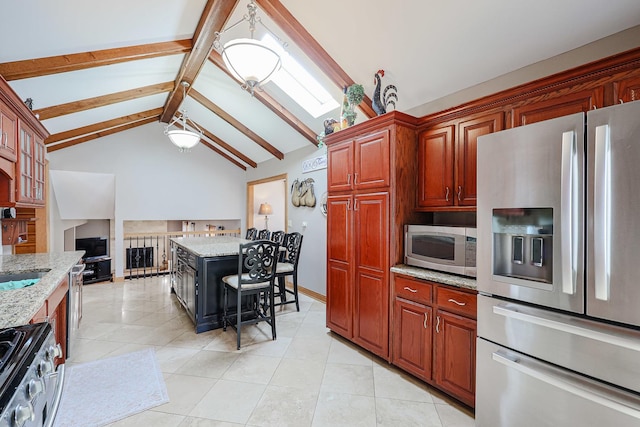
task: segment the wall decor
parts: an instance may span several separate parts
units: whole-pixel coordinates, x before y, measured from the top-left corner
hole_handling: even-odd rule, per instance
[[[372,99],[372,109],[379,115],[386,113],[387,109],[387,106],[392,105],[395,111],[397,99],[398,101],[397,88],[393,85],[387,85],[384,90],[381,98],[380,92],[381,88],[381,78],[384,77],[384,70],[380,69],[374,75],[374,81],[375,87]]]
[[[302,173],[307,173],[313,171],[327,168],[327,157],[326,153],[321,155],[314,158],[303,161],[302,166]]]
[[[328,197],[328,193],[326,192],[324,192],[321,197],[320,206],[322,215],[323,214],[326,218],[327,214],[327,209]]]
[[[311,207],[315,207],[316,203],[316,199],[313,186],[314,182],[313,178],[308,178],[304,180],[294,180],[291,186],[291,199],[293,206],[298,207],[304,206]]]

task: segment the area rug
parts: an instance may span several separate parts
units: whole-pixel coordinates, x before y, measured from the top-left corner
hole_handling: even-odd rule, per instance
[[[61,401],[55,421],[54,427],[95,427],[102,426],[165,403],[169,401],[165,383],[157,362],[153,348],[71,366],[66,369]]]

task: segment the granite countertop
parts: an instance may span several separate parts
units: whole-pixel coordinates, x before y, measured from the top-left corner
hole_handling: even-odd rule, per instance
[[[84,253],[83,251],[13,255],[0,255],[0,274],[12,274],[38,271],[47,273],[34,285],[24,288],[0,291],[0,328],[5,328],[27,324],[42,306],[51,293],[55,290],[61,280],[65,278],[72,267],[78,263]]]
[[[391,267],[391,272],[402,274],[413,277],[432,281],[452,286],[474,290],[477,290],[476,279],[470,277],[462,276],[416,267],[410,266],[402,264]]]
[[[187,237],[173,238],[170,240],[198,256],[203,257],[209,257],[233,255],[238,255],[239,244],[243,244],[251,241],[243,238],[228,236],[212,236],[210,237]]]

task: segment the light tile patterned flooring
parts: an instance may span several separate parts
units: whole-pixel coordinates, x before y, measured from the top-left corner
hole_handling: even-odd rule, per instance
[[[474,425],[473,415],[450,398],[325,329],[325,304],[301,295],[300,313],[291,304],[277,314],[277,340],[272,341],[267,323],[243,328],[241,351],[236,351],[236,334],[232,328],[195,334],[194,327],[170,290],[168,276],[113,283],[98,283],[84,286],[83,322],[69,365],[154,347],[167,386],[170,402],[117,422],[111,426],[217,426],[296,426],[378,426],[465,427]]]

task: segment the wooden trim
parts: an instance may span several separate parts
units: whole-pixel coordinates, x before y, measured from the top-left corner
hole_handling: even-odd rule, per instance
[[[158,117],[152,117],[147,119],[110,129],[93,133],[82,137],[57,144],[47,146],[47,152],[51,152],[83,143],[89,141],[130,129],[157,121]]]
[[[159,118],[159,117],[163,110],[160,106],[158,108],[125,116],[107,121],[102,122],[70,130],[52,135],[45,140],[45,144],[48,145],[61,141],[81,136],[87,134],[103,131],[110,128],[117,127],[152,117]]]
[[[207,147],[226,159],[234,164],[240,168],[246,171],[246,166],[224,152],[207,141],[201,138],[200,142]]]
[[[318,146],[319,142],[317,140],[316,133],[308,127],[301,121],[287,110],[273,98],[269,94],[264,91],[255,91],[253,97],[258,100],[284,121],[315,145]],[[233,76],[228,70],[223,61],[220,54],[214,50],[209,54],[209,60],[230,77],[235,80]]]
[[[265,183],[270,182],[281,180],[287,180],[288,176],[289,175],[285,173],[279,175],[273,176],[266,178],[264,178],[257,180],[247,182],[247,185],[257,185]]]
[[[513,108],[530,102],[534,102],[531,98],[538,96],[549,96],[547,92],[557,91],[560,96],[574,86],[585,85],[585,88],[590,86],[605,85],[615,73],[633,72],[640,69],[640,47],[625,52],[595,61],[561,72],[510,88],[448,109],[421,117],[418,123],[420,129],[442,122],[453,120],[476,113],[484,112],[494,109],[503,109],[508,106]],[[611,105],[611,99],[605,98],[603,106]],[[599,78],[603,80],[596,83]]]
[[[107,95],[90,98],[35,110],[34,113],[39,115],[40,120],[44,120],[95,108],[114,104],[139,98],[153,95],[169,91],[173,88],[173,82],[165,82],[139,88],[128,90]]]
[[[288,220],[288,190],[287,192],[288,184],[288,174],[282,174],[247,182],[247,199],[246,206],[247,228],[250,228],[254,226],[253,221],[254,212],[252,208],[254,199],[254,187],[257,185],[267,183],[269,182],[284,181],[284,207],[285,205],[284,214],[285,229],[287,228]]]
[[[298,292],[302,294],[306,295],[318,301],[319,302],[326,304],[326,296],[311,290],[298,285]],[[286,282],[289,283],[291,282]]]
[[[224,110],[196,90],[192,90],[191,95],[193,98],[205,107],[217,115],[223,120],[232,126],[259,145],[281,161],[284,157],[283,153],[278,150],[262,138],[229,114]]]
[[[205,63],[209,54],[213,47],[213,43],[215,39],[216,32],[221,31],[225,23],[235,7],[238,0],[208,0],[195,31],[192,42],[192,49],[183,62],[175,80],[175,86],[170,94],[164,106],[164,110],[160,120],[161,122],[169,123],[179,108],[183,100],[183,90],[181,84],[183,81],[192,85]]]
[[[417,123],[418,119],[407,114],[397,111],[392,111],[366,121],[327,135],[323,141],[328,145],[341,142],[348,138],[353,138],[360,137],[370,131],[376,131],[385,126],[394,124],[402,126],[415,127]]]
[[[282,4],[279,0],[255,0],[257,4],[294,43],[340,88],[351,85],[355,82],[348,75],[326,51],[320,45]],[[368,119],[378,116],[372,108],[372,100],[366,95],[359,107]],[[332,12],[328,11],[327,15],[318,19],[326,19],[330,21],[330,16]]]
[[[27,60],[0,63],[0,74],[8,81],[36,77],[53,74],[73,71],[137,60],[146,59],[189,52],[192,47],[190,39],[180,40],[109,49],[72,54],[61,55]]]
[[[34,132],[44,139],[48,137],[49,133],[35,115],[24,103],[16,92],[11,87],[4,78],[0,74],[0,101],[7,105],[18,117],[22,121],[28,125]],[[15,142],[19,145],[19,140]],[[17,146],[18,151],[19,153],[19,146]]]

